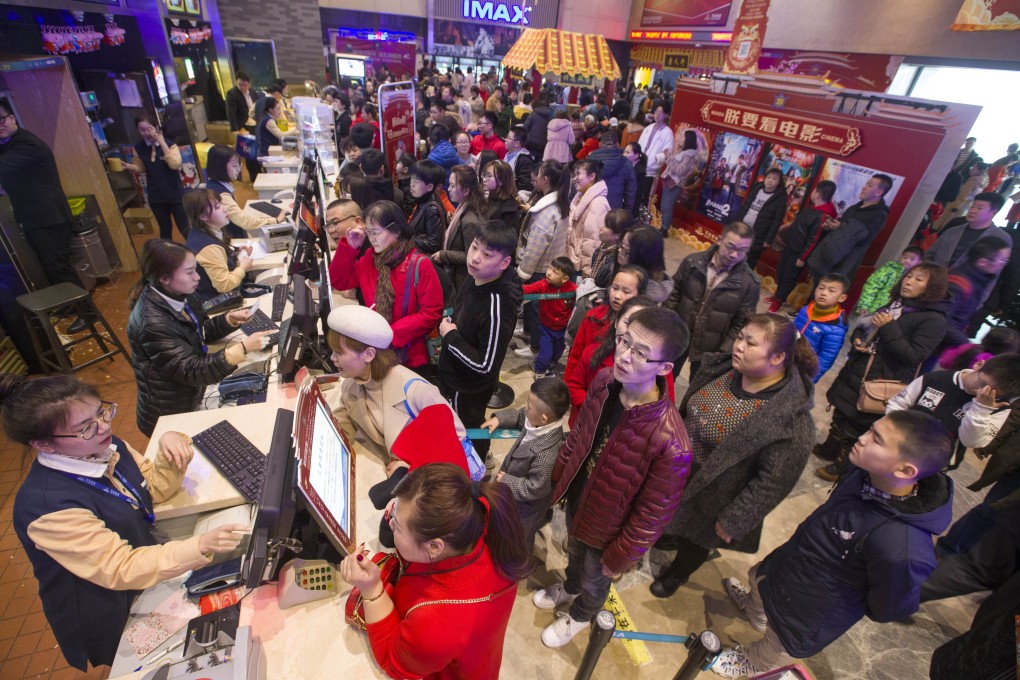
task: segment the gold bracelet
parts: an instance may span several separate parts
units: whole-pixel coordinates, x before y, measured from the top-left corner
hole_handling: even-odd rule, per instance
[[[362,602],[373,602],[379,599],[386,594],[385,586],[383,584],[380,594],[376,596],[371,598],[367,597],[362,592]]]

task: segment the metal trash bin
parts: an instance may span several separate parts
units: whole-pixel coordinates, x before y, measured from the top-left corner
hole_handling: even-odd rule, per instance
[[[78,269],[77,263],[87,263],[89,267],[88,272],[95,277],[109,277],[112,271],[97,229],[95,228],[72,236],[71,243],[72,261]]]

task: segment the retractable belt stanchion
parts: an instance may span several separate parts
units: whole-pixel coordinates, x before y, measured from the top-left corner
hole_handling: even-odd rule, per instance
[[[589,680],[600,657],[602,652],[612,637],[616,627],[616,621],[614,615],[606,610],[602,610],[597,613],[592,622],[589,634],[589,640],[580,665],[573,680]]]
[[[672,680],[691,680],[710,667],[721,651],[722,645],[717,635],[711,631],[706,631],[683,636],[616,630],[616,622],[612,612],[603,609],[593,619],[589,634],[589,640],[574,680],[589,680],[602,653],[611,638],[615,638],[681,644],[687,648],[688,656]]]

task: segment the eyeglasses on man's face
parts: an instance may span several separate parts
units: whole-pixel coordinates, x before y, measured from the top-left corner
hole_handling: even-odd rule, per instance
[[[624,334],[616,335],[616,344],[623,352],[630,351],[633,359],[637,363],[643,364],[650,363],[662,363],[667,360],[652,359],[642,350],[634,347],[631,340]]]

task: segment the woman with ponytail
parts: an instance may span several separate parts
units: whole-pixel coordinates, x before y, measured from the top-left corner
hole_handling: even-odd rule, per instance
[[[38,581],[42,609],[68,665],[80,670],[112,663],[134,599],[144,589],[208,564],[214,553],[230,553],[238,544],[243,526],[231,524],[186,540],[160,543],[152,533],[154,503],[163,502],[177,493],[193,453],[189,437],[170,431],[161,436],[155,460],[151,462],[111,432],[118,404],[102,400],[97,388],[68,375],[29,380],[11,374],[0,378],[3,427],[8,440],[30,447],[37,454],[14,499],[13,524]]]
[[[680,512],[673,519],[657,547],[679,550],[671,565],[651,584],[652,595],[669,598],[707,559],[713,548],[726,548],[752,553],[758,550],[764,519],[792,490],[806,464],[816,433],[812,417],[813,379],[819,362],[806,339],[799,336],[791,319],[774,314],[752,314],[734,342],[732,354],[706,354],[679,408],[693,448],[693,461]]]
[[[452,463],[432,463],[412,470],[399,482],[385,515],[394,534],[394,543],[404,567],[395,586],[383,585],[377,565],[361,550],[346,558],[340,566],[341,577],[361,591],[368,637],[375,659],[390,678],[413,678],[495,680],[499,677],[505,633],[519,582],[532,571],[530,552],[511,491],[505,484],[472,482],[462,467]]]
[[[196,257],[185,247],[172,241],[153,239],[144,243],[140,259],[141,277],[129,295],[130,315],[127,327],[132,366],[137,384],[136,419],[138,430],[150,437],[160,416],[195,411],[207,386],[218,383],[243,363],[247,354],[267,347],[269,331],[253,333],[217,351],[210,351],[207,344],[221,339],[232,333],[252,315],[252,309],[238,309],[209,319],[202,310],[200,301],[195,295],[200,279]]]
[[[331,283],[336,290],[359,289],[364,298],[364,305],[372,308],[386,319],[393,331],[392,348],[405,366],[419,372],[428,370],[427,334],[439,325],[444,304],[443,289],[432,261],[414,249],[411,229],[401,208],[393,201],[377,201],[364,214],[365,229],[352,227],[345,238],[339,241],[330,268]],[[367,236],[372,249],[359,257],[359,253]]]

